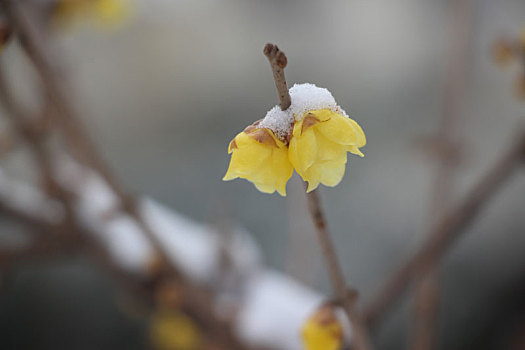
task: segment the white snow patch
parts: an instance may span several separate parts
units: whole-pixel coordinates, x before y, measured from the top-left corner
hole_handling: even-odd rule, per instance
[[[324,299],[322,295],[281,273],[266,268],[261,261],[261,254],[255,242],[248,232],[240,228],[234,229],[226,252],[230,257],[231,266],[230,277],[221,281],[217,280],[224,271],[220,271],[221,237],[213,227],[195,222],[173,211],[150,199],[141,199],[140,210],[144,218],[162,243],[170,258],[178,264],[184,272],[197,281],[206,284],[211,284],[220,289],[216,305],[218,311],[239,310],[235,323],[235,328],[240,336],[249,343],[271,348],[294,350],[302,350],[300,332],[302,324]],[[76,207],[85,226],[93,228],[100,240],[109,248],[117,262],[127,269],[139,273],[144,272],[153,256],[153,249],[137,224],[132,218],[114,210],[119,201],[104,181],[96,174],[72,161],[64,160],[64,165],[59,171],[60,179],[78,195],[78,201]]]
[[[0,168],[0,198],[3,202],[8,203],[16,210],[27,213],[28,215],[37,217],[47,221],[56,222],[60,221],[63,217],[64,214],[62,205],[55,200],[49,199],[45,196],[37,189],[25,183],[16,180],[8,179]]]
[[[297,350],[302,349],[300,337],[300,330],[302,325],[307,318],[323,301],[323,296],[302,285],[286,275],[270,270],[265,270],[253,277],[247,286],[244,305],[238,318],[237,325],[240,336],[253,344],[278,349]]]
[[[334,98],[328,89],[319,87],[313,84],[307,83],[302,84],[295,84],[289,91],[292,103],[288,110],[292,114],[295,121],[300,121],[306,112],[313,110],[326,109],[330,109],[334,111],[338,110],[337,104]]]
[[[285,111],[281,110],[280,106],[276,104],[272,109],[268,111],[264,119],[259,123],[258,128],[266,128],[272,130],[279,139],[285,139],[289,132],[291,125],[293,121],[293,116],[289,113],[289,109]]]
[[[98,234],[100,239],[108,246],[118,262],[128,269],[144,273],[153,258],[153,249],[134,219],[118,210],[118,199],[103,179],[95,173],[65,157],[58,171],[59,179],[72,191],[79,195],[75,208],[84,224]],[[144,218],[163,245],[170,258],[187,274],[199,282],[209,283],[217,273],[221,251],[220,236],[214,228],[191,220],[173,211],[150,199],[139,200],[140,210]],[[261,264],[261,254],[255,242],[245,230],[238,227],[233,229],[231,245],[226,248],[236,273],[247,275]]]
[[[319,87],[313,84],[307,83],[295,84],[289,91],[291,98],[291,105],[287,110],[282,111],[279,105],[274,106],[271,110],[268,111],[264,119],[259,123],[258,128],[267,128],[271,130],[281,139],[285,139],[289,132],[291,126],[294,121],[300,121],[308,111],[324,109],[328,109],[339,112],[346,116],[346,113],[337,104],[334,98],[328,89]]]

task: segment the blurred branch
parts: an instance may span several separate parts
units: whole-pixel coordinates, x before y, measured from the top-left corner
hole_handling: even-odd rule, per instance
[[[371,345],[364,322],[360,313],[357,309],[357,292],[347,286],[341,267],[338,261],[331,237],[328,231],[325,216],[321,208],[318,191],[317,189],[307,194],[308,208],[312,219],[315,226],[319,242],[326,262],[333,286],[347,316],[351,322],[353,334],[353,339],[356,350],[362,350],[373,349]]]
[[[316,189],[307,195],[308,209],[316,229],[318,239],[331,279],[332,285],[352,326],[354,343],[357,350],[367,350],[372,349],[368,336],[360,315],[356,308],[357,293],[347,287],[342,270],[338,261],[329,232],[328,231],[325,216],[321,208],[320,200]],[[281,109],[286,110],[291,104],[291,99],[284,74],[284,69],[287,64],[287,56],[275,45],[268,43],[264,48],[264,53],[270,62],[276,87],[278,92]]]
[[[228,349],[242,349],[246,348],[234,337],[230,324],[218,318],[215,313],[212,295],[194,284],[179,269],[173,262],[159,238],[145,221],[136,201],[122,188],[96,150],[95,146],[82,126],[69,97],[63,80],[57,70],[57,61],[48,49],[45,33],[45,28],[38,27],[39,21],[29,7],[21,2],[13,0],[3,0],[1,3],[10,22],[17,33],[23,48],[36,69],[46,94],[56,110],[54,116],[56,124],[73,154],[101,175],[119,199],[121,210],[132,217],[162,259],[170,277],[183,285],[189,308],[204,322],[207,328],[213,331],[214,336]],[[40,147],[34,134],[27,130],[19,119],[13,119],[20,133],[24,135],[44,173],[51,169],[45,147]],[[13,102],[12,98],[5,95],[6,88],[3,101],[15,116],[23,114]],[[48,174],[46,178],[48,182],[53,183],[52,175]],[[66,205],[66,209],[70,210],[72,206]],[[64,194],[63,188],[58,193]]]
[[[449,49],[445,82],[443,108],[439,128],[435,136],[435,140],[439,140],[441,147],[434,153],[436,166],[431,190],[427,216],[427,235],[431,235],[437,218],[441,218],[445,214],[454,191],[454,176],[462,154],[461,147],[461,107],[465,91],[465,87],[470,38],[472,31],[472,21],[473,4],[472,0],[462,0],[454,3],[450,9],[451,17],[450,24],[452,40],[452,45]],[[413,318],[409,342],[411,350],[430,350],[436,347],[436,336],[438,315],[439,293],[438,272],[435,266],[430,266],[427,273],[415,279],[415,292]]]
[[[439,221],[427,239],[412,258],[410,259],[388,279],[386,283],[372,299],[365,309],[365,319],[369,325],[377,321],[380,315],[387,310],[415,279],[423,275],[441,259],[451,245],[469,226],[486,204],[512,175],[525,158],[525,131],[521,130],[515,141],[498,159],[487,172],[463,198]]]
[[[59,60],[52,56],[48,48],[49,42],[45,35],[46,31],[40,19],[28,5],[23,2],[12,0],[1,0],[7,17],[19,38],[23,48],[36,70],[39,76],[46,94],[56,110],[54,114],[56,125],[60,129],[65,140],[76,157],[98,172],[120,198],[124,200],[122,205],[127,206],[129,200],[128,196],[118,183],[105,163],[99,155],[93,143],[76,114],[76,110],[71,103],[72,99],[65,84],[63,77],[58,70]]]

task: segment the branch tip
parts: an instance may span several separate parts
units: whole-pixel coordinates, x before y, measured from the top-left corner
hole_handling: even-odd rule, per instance
[[[291,104],[291,98],[289,94],[285,77],[284,73],[284,69],[287,64],[287,58],[285,54],[275,45],[271,43],[267,43],[264,48],[263,52],[268,59],[270,63],[272,70],[273,75],[280,102],[280,106],[282,110],[286,110]]]

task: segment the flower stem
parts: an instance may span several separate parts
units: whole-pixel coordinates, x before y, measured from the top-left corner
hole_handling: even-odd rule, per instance
[[[323,256],[326,262],[329,272],[332,284],[338,299],[342,304],[344,310],[352,326],[354,344],[356,350],[368,350],[372,348],[361,316],[355,306],[355,302],[357,298],[357,293],[352,289],[347,287],[341,267],[338,261],[333,243],[327,228],[326,219],[321,207],[318,189],[307,194],[308,209],[316,229],[317,237],[322,250]]]
[[[331,282],[338,299],[341,303],[346,314],[352,325],[353,339],[356,350],[371,350],[372,348],[368,338],[367,332],[360,315],[355,308],[355,302],[357,298],[357,293],[352,289],[347,287],[342,270],[339,264],[331,238],[327,228],[325,217],[321,207],[317,189],[307,194],[308,208],[315,226],[319,243],[330,274]],[[278,92],[280,103],[281,110],[287,110],[291,104],[291,98],[288,89],[284,73],[284,69],[287,64],[287,57],[276,45],[269,43],[264,48],[264,53],[270,62],[276,87]]]

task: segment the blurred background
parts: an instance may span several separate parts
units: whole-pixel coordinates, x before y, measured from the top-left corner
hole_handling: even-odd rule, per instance
[[[351,157],[342,183],[335,188],[322,188],[322,200],[346,277],[366,302],[390,274],[417,249],[426,236],[433,216],[429,205],[437,161],[425,152],[421,140],[435,135],[446,112],[455,120],[449,129],[461,146],[461,160],[454,173],[450,201],[459,200],[497,159],[523,123],[525,105],[513,87],[523,68],[516,64],[503,69],[492,61],[491,47],[499,37],[517,38],[525,21],[525,3],[521,0],[479,1],[396,0],[314,1],[310,0],[130,0],[130,16],[123,24],[113,28],[79,25],[56,29],[56,42],[73,88],[74,99],[94,140],[118,178],[133,191],[152,198],[190,219],[214,225],[223,217],[251,232],[266,264],[327,295],[331,289],[306,208],[302,184],[296,174],[288,184],[288,197],[261,194],[246,180],[221,181],[230,160],[226,152],[229,141],[247,125],[260,118],[278,102],[270,67],[261,50],[266,42],[274,42],[288,55],[287,84],[309,82],[329,89],[341,107],[362,126],[368,139],[363,158]],[[525,349],[525,195],[525,178],[522,171],[508,181],[446,255],[438,270],[440,298],[437,349]],[[21,261],[3,272],[0,291],[0,348],[9,349],[149,349],[146,320],[124,313],[114,297],[115,287],[111,279],[86,259],[68,256],[47,261]],[[406,349],[412,309],[412,298],[403,298],[372,333],[377,349]],[[31,72],[17,45],[7,47],[0,57],[17,91],[31,104]],[[27,152],[22,149],[1,160],[3,172],[24,179],[32,179]],[[0,237],[5,247],[24,237],[19,226],[3,216]],[[446,89],[453,89],[452,103]]]

